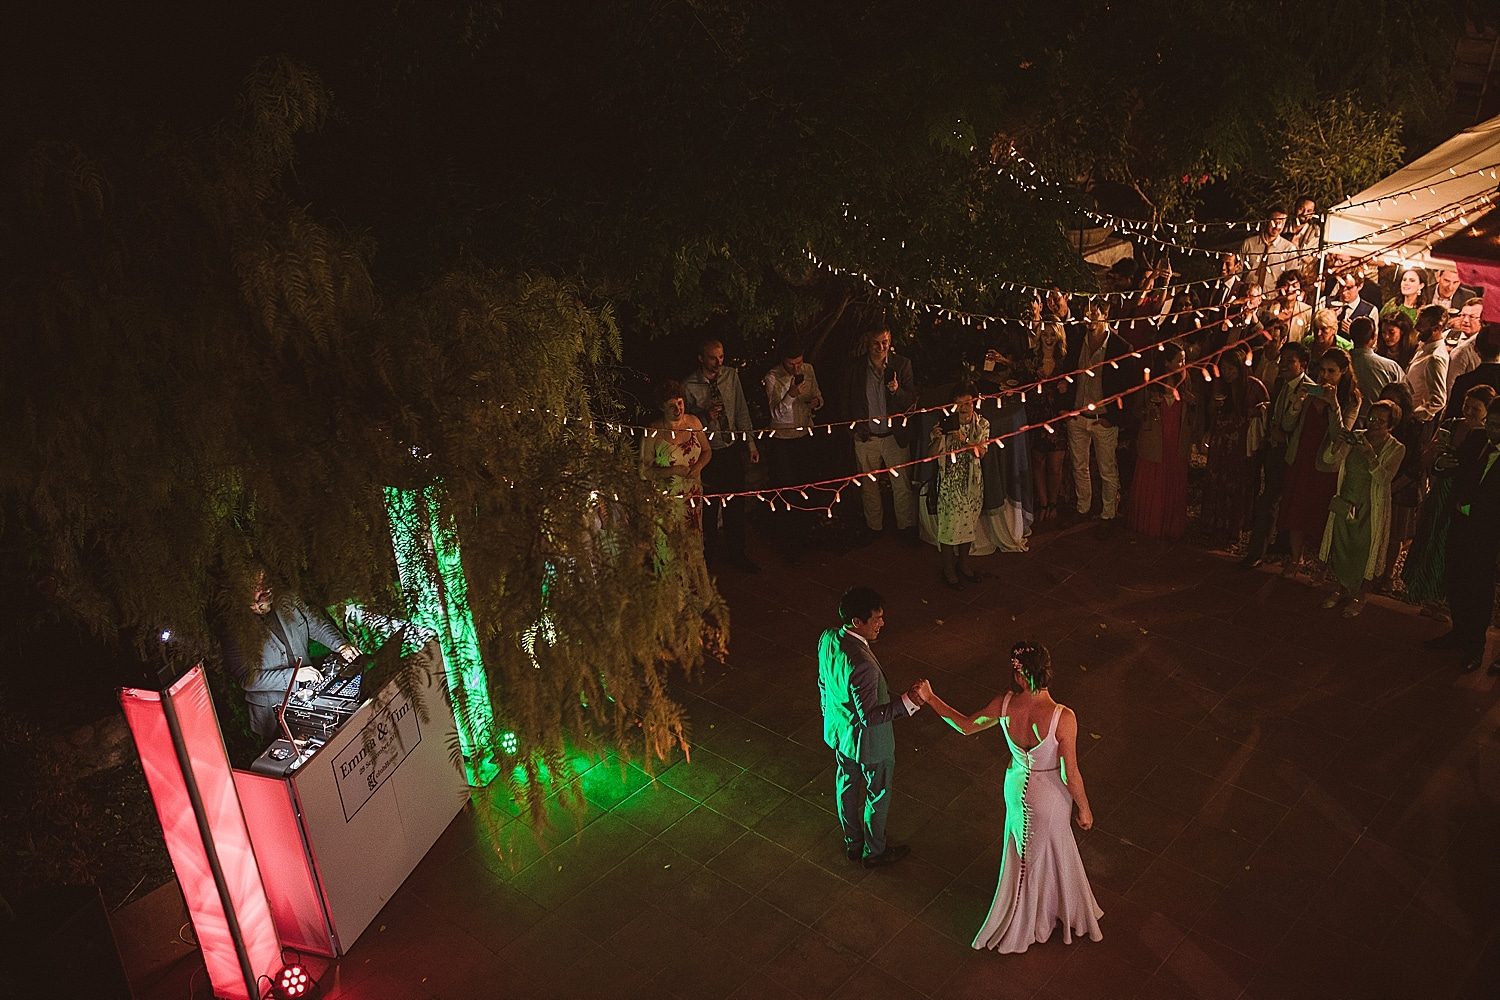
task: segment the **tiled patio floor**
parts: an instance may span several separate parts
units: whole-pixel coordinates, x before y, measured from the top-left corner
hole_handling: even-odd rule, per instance
[[[497,997],[804,998],[1090,998],[1491,997],[1500,982],[1500,712],[1495,679],[1459,676],[1453,663],[1417,645],[1436,629],[1409,609],[1377,599],[1354,621],[1318,609],[1318,592],[1186,545],[1164,545],[1092,523],[1040,538],[1031,553],[979,560],[995,577],[958,595],[936,585],[935,554],[886,540],[845,555],[816,555],[793,567],[766,556],[764,573],[721,581],[735,616],[731,661],[684,688],[694,723],[694,757],[648,777],[606,761],[585,775],[590,805],[582,827],[537,844],[497,812],[514,858],[496,856],[475,806],[464,811],[347,957],[325,973],[325,995],[352,1000]],[[1082,766],[1096,814],[1095,830],[1077,835],[1104,916],[1102,943],[1051,941],[1017,957],[974,952],[967,945],[989,904],[998,867],[1005,743],[996,730],[965,740],[927,713],[899,723],[892,836],[913,848],[907,862],[871,873],[844,859],[833,809],[830,752],[821,744],[813,648],[843,587],[866,582],[885,594],[888,625],[877,646],[894,691],[925,675],[948,701],[971,708],[985,702],[1005,676],[1003,651],[1023,635],[1051,645],[1057,669],[1052,692],[1080,714]],[[142,995],[183,997],[190,959]]]

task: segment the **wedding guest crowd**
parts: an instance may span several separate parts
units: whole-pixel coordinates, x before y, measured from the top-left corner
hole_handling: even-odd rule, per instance
[[[1216,548],[1237,553],[1243,569],[1278,563],[1282,575],[1327,588],[1324,606],[1354,618],[1370,593],[1403,597],[1453,628],[1436,645],[1455,650],[1465,670],[1479,669],[1494,595],[1497,472],[1491,440],[1500,437],[1500,324],[1483,323],[1484,292],[1463,287],[1453,269],[1385,271],[1385,294],[1365,264],[1330,255],[1320,271],[1314,206],[1302,198],[1292,218],[1280,211],[1222,263],[1216,284],[1174,282],[1171,264],[1123,261],[1110,270],[1106,296],[1073,301],[1054,285],[1025,300],[1022,321],[985,332],[962,377],[924,383],[884,322],[870,323],[851,362],[835,369],[828,398],[799,341],[790,337],[762,377],[768,486],[781,487],[787,525],[830,522],[831,494],[808,485],[858,472],[863,540],[877,538],[892,520],[902,541],[934,544],[936,576],[956,590],[983,580],[969,559],[995,550],[1024,552],[1028,535],[1094,517],[1156,539],[1197,535]],[[738,368],[724,364],[724,345],[712,339],[701,344],[694,371],[664,390],[654,434],[642,452],[642,470],[682,497],[745,491],[746,473],[760,459]],[[742,498],[725,505],[697,506],[711,563],[749,571]],[[808,536],[802,529],[783,536],[783,554],[793,560]]]

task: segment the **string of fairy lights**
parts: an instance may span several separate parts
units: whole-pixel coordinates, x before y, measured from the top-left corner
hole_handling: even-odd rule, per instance
[[[1226,354],[1253,345],[1263,337],[1257,330],[1172,371],[1154,375],[1148,365],[1141,365],[1142,381],[1087,407],[1065,411],[993,436],[984,441],[881,468],[805,483],[685,497],[690,506],[711,506],[716,499],[721,506],[736,498],[755,498],[773,508],[793,509],[792,496],[801,500],[800,510],[822,510],[829,518],[848,487],[878,484],[881,476],[897,480],[903,471],[929,462],[954,461],[964,453],[1004,447],[1007,440],[1035,431],[1056,434],[1058,425],[1082,414],[1114,404],[1123,410],[1126,398],[1153,385],[1165,385],[1175,398],[1180,394],[1171,381],[1188,378],[1196,371],[1207,383],[1220,374],[1217,360]],[[1198,323],[1187,329],[1180,329],[1159,340],[1085,368],[1058,373],[976,396],[976,404],[1016,395],[1024,405],[1030,393],[1042,392],[1047,385],[1099,376],[1097,369],[1107,366],[1117,369],[1128,359],[1144,361],[1147,354],[1224,323],[1222,309],[1247,303],[1243,296],[1208,308],[1196,307],[1134,319],[1160,326],[1167,320],[1193,314]],[[1400,229],[1400,239],[1345,261],[1342,268],[1358,268],[1367,259],[1396,253],[1404,258],[1401,247],[1445,229],[1455,221],[1468,226],[1466,213],[1494,203],[1497,193],[1484,191],[1365,235],[1360,242]],[[866,420],[840,420],[794,427],[704,432],[711,441],[721,436],[731,442],[763,439],[787,430],[833,433],[834,427],[853,431]],[[914,310],[935,312],[973,327],[1014,320],[977,313],[966,313],[904,297],[898,288],[880,289],[883,297],[903,302]],[[564,425],[574,420],[615,434],[660,435],[672,429],[605,420],[581,419],[557,413]],[[891,428],[904,427],[925,414],[954,412],[954,403],[912,409],[885,419]],[[851,274],[879,289],[867,273],[846,270],[838,273]],[[514,407],[519,413],[550,413],[544,409]],[[1411,234],[1407,230],[1424,221],[1426,225]],[[814,497],[832,497],[824,502],[815,502]]]
[[[1218,359],[1230,352],[1252,346],[1263,337],[1258,330],[1184,364],[1182,368],[1153,376],[1149,366],[1142,366],[1142,382],[1082,408],[1065,411],[1043,420],[1010,430],[979,443],[912,459],[892,466],[799,484],[710,494],[686,498],[691,506],[711,506],[716,499],[723,506],[733,499],[752,498],[765,502],[775,511],[779,503],[784,509],[821,510],[831,519],[834,506],[842,501],[844,490],[852,486],[878,485],[881,476],[899,480],[901,472],[929,462],[956,461],[959,455],[993,446],[1003,448],[1006,440],[1037,430],[1050,434],[1058,433],[1056,425],[1075,417],[1115,404],[1123,410],[1126,398],[1149,387],[1188,377],[1196,370],[1207,383],[1220,374]],[[1439,219],[1425,230],[1403,236],[1399,241],[1366,253],[1365,258],[1378,256],[1451,225],[1460,202],[1434,213]],[[1156,350],[1164,350],[1170,344],[1217,325],[1217,321],[1180,331],[1154,345]],[[940,410],[951,415],[955,405],[951,403],[890,417],[903,427],[911,417]],[[1079,376],[1098,377],[1093,369],[1059,374],[1029,385],[1034,389],[1042,383],[1064,379],[1071,383]],[[1149,346],[1126,356],[1144,359],[1144,353],[1153,349]],[[1481,196],[1482,204],[1489,204],[1494,200],[1491,192]],[[1175,399],[1181,395],[1175,385],[1166,384]],[[1358,266],[1364,258],[1352,258],[1348,266]],[[841,423],[853,430],[861,421],[845,422]],[[803,501],[799,507],[791,502],[792,495]],[[821,504],[814,496],[832,496]],[[994,395],[1019,391],[1018,387]],[[1111,362],[1117,366],[1124,356]],[[993,398],[990,394],[976,399]]]
[[[906,307],[910,311],[934,315],[941,319],[961,325],[987,329],[994,325],[1012,324],[1028,327],[1035,321],[1028,317],[1016,317],[963,309],[921,300],[898,286],[885,286],[871,276],[868,268],[843,266],[830,262],[809,248],[802,253],[813,265],[833,275],[857,278],[879,297]],[[1453,221],[1468,225],[1467,212],[1488,205],[1494,200],[1494,192],[1479,192],[1415,216],[1395,221],[1355,239],[1325,244],[1322,250],[1311,249],[1287,256],[1278,256],[1276,267],[1282,269],[1339,249],[1391,234],[1405,236],[1408,229],[1436,218],[1440,221],[1439,229]],[[1152,294],[1176,296],[1183,289],[1193,286],[1223,286],[1241,279],[1241,274],[1163,285],[1150,290]],[[1066,297],[1093,300],[1142,295],[1140,289],[1122,292],[1093,292],[1061,291]],[[1016,282],[1001,282],[997,285],[1003,290],[1043,293],[1052,290]],[[1176,312],[1163,314],[1168,317],[1202,312],[1202,307],[1189,305]],[[859,219],[846,209],[845,217]],[[1380,255],[1370,252],[1366,258]],[[1388,246],[1379,253],[1389,253]],[[1394,247],[1409,241],[1401,240]]]
[[[1055,291],[1051,286],[1042,286],[1008,280],[993,280],[993,284],[1001,291],[1027,295],[1044,296]],[[1234,280],[1234,277],[1214,276],[1213,277],[1170,283],[1159,286],[1157,289],[1176,290],[1208,286]],[[1128,298],[1137,294],[1136,290],[1073,292],[1057,290],[1068,296],[1110,300]],[[838,268],[821,259],[810,250],[803,250],[804,254],[816,265],[833,273],[863,275],[861,271]],[[869,228],[869,224],[862,219],[846,204],[842,208],[844,218]],[[965,277],[954,268],[954,276],[958,278]],[[902,239],[899,243],[900,248],[905,249],[906,241]],[[934,265],[933,261],[928,257],[927,264]],[[1026,322],[1021,319],[1012,319],[1013,322]],[[991,316],[992,321],[1000,318]]]
[[[952,464],[965,454],[978,455],[992,447],[1004,449],[1007,441],[1037,431],[1052,434],[1059,433],[1057,426],[1072,418],[1106,409],[1112,404],[1124,410],[1126,399],[1153,386],[1160,386],[1176,400],[1181,400],[1180,385],[1195,371],[1207,382],[1220,375],[1218,359],[1231,352],[1241,350],[1261,338],[1257,332],[1225,345],[1177,368],[1154,374],[1149,366],[1143,366],[1141,382],[1083,407],[1067,410],[1043,420],[994,434],[984,440],[912,459],[879,469],[792,485],[688,496],[684,498],[690,507],[711,507],[716,500],[721,507],[733,500],[751,498],[767,503],[771,509],[822,511],[826,517],[833,518],[835,506],[842,502],[845,489],[878,487],[882,477],[894,482],[916,467],[945,460]],[[950,416],[956,409],[951,402],[941,409]],[[802,502],[794,505],[793,496]],[[1157,349],[1166,350],[1165,343]]]
[[[1243,229],[1253,232],[1261,228],[1267,220],[1198,221],[1194,220],[1178,223],[1131,219],[1091,210],[1083,206],[1073,205],[1078,212],[1101,226],[1142,234],[1165,230],[1170,232],[1191,234],[1208,232],[1221,228],[1231,231]],[[1404,197],[1416,199],[1423,190],[1436,196],[1437,186],[1484,174],[1493,180],[1500,180],[1500,163],[1492,163],[1460,172],[1454,167],[1448,167],[1448,175],[1357,202],[1341,203],[1339,208],[1341,212],[1372,206],[1379,210],[1388,204],[1397,206]],[[1037,164],[1023,156],[1013,145],[1006,150],[1009,160],[1026,174],[1025,178],[1002,162],[996,165],[997,171],[1024,187],[1037,192],[1048,189],[1063,199],[1067,197],[1064,185],[1047,177]]]
[[[1249,298],[1243,295],[1207,307],[1195,305],[1127,319],[1159,327],[1191,315],[1199,324],[1185,330],[1177,330],[1153,342],[1101,361],[1099,365],[1055,373],[977,396],[976,402],[1016,397],[1024,404],[1030,396],[1060,382],[1071,384],[1079,377],[1096,377],[1095,367],[1119,368],[1123,362],[1142,359],[1144,354],[1221,323],[1226,312],[1247,303]],[[888,289],[878,285],[865,273],[840,268],[834,273],[857,277],[872,287],[881,297],[902,302],[915,311],[934,313],[967,326],[982,328],[1001,323],[1021,323],[1030,328],[1031,322],[968,312],[904,297],[899,287]],[[845,419],[801,424],[794,427],[770,427],[704,432],[710,441],[725,440],[731,443],[764,440],[789,430],[831,434],[837,429],[853,431],[861,421]],[[563,422],[591,423],[609,433],[634,436],[661,434],[663,428],[606,419],[584,420],[572,415],[535,407],[501,407],[527,413],[549,415]],[[1427,214],[1438,216],[1439,222],[1426,232],[1445,227],[1454,219],[1467,226],[1467,220],[1461,213],[1466,200]],[[916,408],[891,418],[893,427],[901,427],[923,415],[952,409],[950,403]],[[1345,266],[1353,269],[1369,259],[1421,238],[1428,233],[1419,231],[1383,248],[1350,259]],[[1373,236],[1413,224],[1409,221],[1369,234]],[[1100,298],[1087,293],[1067,292],[1071,298]],[[1493,200],[1492,194],[1473,196],[1486,205]]]

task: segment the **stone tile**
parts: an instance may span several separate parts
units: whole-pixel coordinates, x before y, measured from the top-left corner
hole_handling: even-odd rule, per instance
[[[1190,932],[1184,941],[1178,945],[1142,991],[1136,994],[1142,999],[1167,1000],[1174,998],[1201,998],[1205,1000],[1234,1000],[1240,996],[1260,968],[1260,962],[1204,936]]]
[[[1192,815],[1191,809],[1176,809],[1157,804],[1133,793],[1107,807],[1095,810],[1095,828],[1154,854],[1159,854],[1186,828]]]
[[[709,750],[701,749],[694,753],[693,760],[679,763],[661,773],[658,780],[694,800],[701,802],[743,771],[743,767]]]
[[[677,851],[701,863],[706,863],[744,834],[745,828],[728,817],[706,806],[699,806],[659,835],[660,840]]]
[[[894,906],[913,917],[920,914],[952,880],[952,875],[925,861],[915,852],[899,863],[867,872],[867,877],[857,881],[862,890]]]
[[[887,974],[868,966],[862,966],[831,996],[836,1000],[908,1000],[915,995],[922,996],[927,995],[914,990],[912,986],[894,979]]]
[[[1126,894],[1127,899],[1149,910],[1165,915],[1184,927],[1192,927],[1202,914],[1224,890],[1223,885],[1164,858],[1158,858],[1152,862]]]
[[[976,960],[991,957],[940,933],[920,921],[911,921],[874,955],[875,965],[919,993],[932,994],[960,968]]]
[[[860,887],[854,887],[838,896],[813,925],[814,929],[848,951],[867,959],[871,957],[913,919],[911,915],[877,898]]]
[[[715,927],[715,935],[732,944],[739,963],[757,967],[771,960],[793,940],[807,931],[804,924],[758,897],[749,899]]]
[[[758,896],[804,924],[811,925],[836,901],[839,895],[849,890],[848,885],[836,876],[799,857],[785,870],[780,878],[759,888]]]
[[[1253,843],[1262,842],[1283,821],[1288,811],[1286,806],[1237,787],[1230,786],[1219,789],[1203,806],[1198,815],[1205,822],[1223,827]]]
[[[754,891],[780,877],[797,858],[794,854],[755,832],[746,832],[707,863],[707,867],[740,887]]]
[[[646,785],[612,809],[610,813],[651,834],[659,834],[677,822],[696,807],[695,801],[664,782],[654,781]]]
[[[755,831],[794,853],[802,854],[831,827],[838,829],[837,820],[828,813],[802,798],[793,796],[781,801],[778,805],[753,825]]]
[[[984,886],[968,881],[956,881],[936,897],[917,917],[921,923],[953,940],[967,945],[972,942],[987,915],[994,896],[994,883]]]
[[[863,963],[858,957],[816,933],[809,932],[795,938],[788,946],[767,964],[764,970],[769,978],[793,990],[800,996],[808,999],[829,996],[845,983]]]
[[[705,800],[706,805],[718,812],[748,826],[766,815],[791,795],[787,790],[748,771],[735,777]]]
[[[1127,893],[1136,880],[1154,859],[1154,855],[1138,846],[1127,843],[1099,829],[1075,834],[1085,869],[1092,883],[1106,887],[1122,894]]]
[[[1256,849],[1256,843],[1238,834],[1228,827],[1204,818],[1200,816],[1188,825],[1164,852],[1162,856],[1216,882],[1227,884],[1250,860]]]

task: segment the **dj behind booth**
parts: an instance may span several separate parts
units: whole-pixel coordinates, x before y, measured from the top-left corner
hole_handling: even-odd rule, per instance
[[[286,596],[276,597],[261,578],[250,609],[259,619],[264,638],[247,664],[232,641],[224,642],[226,665],[245,689],[256,733],[271,742],[246,770],[235,769],[233,778],[279,936],[284,945],[334,958],[345,953],[466,802],[467,781],[447,750],[456,737],[440,647],[435,639],[409,624],[384,620],[364,640],[374,648],[363,654],[320,613]],[[333,651],[316,664],[309,659],[310,639]]]
[[[321,685],[325,679],[309,658],[310,639],[315,639],[347,661],[353,661],[359,653],[324,615],[306,607],[299,601],[284,597],[278,600],[263,572],[257,576],[249,608],[261,626],[248,630],[259,643],[248,658],[240,650],[241,637],[228,629],[223,643],[226,666],[245,691],[252,731],[259,737],[269,738],[278,733],[277,713],[289,689],[296,685]]]

